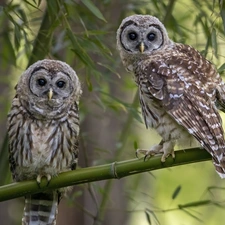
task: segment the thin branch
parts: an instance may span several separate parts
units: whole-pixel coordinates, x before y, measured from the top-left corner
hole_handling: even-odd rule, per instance
[[[6,185],[0,187],[0,201],[4,201],[26,195],[44,191],[48,189],[53,189],[85,183],[103,180],[112,179],[118,179],[139,173],[160,169],[193,163],[197,162],[204,161],[211,159],[211,155],[204,150],[205,149],[198,148],[189,149],[176,151],[176,157],[174,161],[170,156],[163,165],[160,160],[161,156],[157,156],[153,157],[146,161],[143,161],[143,159],[134,159],[123,161],[102,165],[91,167],[84,168],[73,171],[65,172],[60,174],[56,177],[52,178],[49,184],[47,184],[47,180],[44,178],[41,183],[40,188],[35,180],[19,182]]]

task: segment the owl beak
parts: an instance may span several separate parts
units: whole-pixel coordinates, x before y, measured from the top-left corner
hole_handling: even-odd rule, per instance
[[[142,42],[141,41],[139,48],[140,52],[143,53],[145,49],[144,43]]]
[[[53,96],[53,92],[52,88],[50,88],[48,94],[48,99],[51,100]]]

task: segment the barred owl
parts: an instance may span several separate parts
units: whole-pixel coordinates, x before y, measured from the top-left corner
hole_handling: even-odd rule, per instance
[[[68,170],[75,169],[77,163],[78,153],[78,136],[79,130],[78,101],[81,94],[81,89],[79,80],[76,74],[70,66],[61,61],[45,59],[37,62],[30,66],[22,75],[16,87],[16,94],[12,102],[11,110],[8,115],[9,156],[10,166],[14,180],[19,181],[34,179],[40,184],[42,176],[46,177],[50,181],[51,177]],[[56,224],[57,208],[61,195],[65,189],[47,191],[42,193],[25,196],[25,203],[24,214],[22,220],[23,225],[45,224],[51,225]]]
[[[127,70],[133,72],[135,81],[138,87],[140,103],[145,124],[147,128],[150,127],[154,128],[162,138],[161,142],[157,145],[148,150],[138,150],[146,156],[144,157],[153,155],[157,153],[162,153],[161,161],[164,161],[170,155],[174,156],[174,147],[176,143],[181,144],[187,142],[193,137],[211,154],[215,168],[221,178],[225,178],[225,147],[224,132],[222,126],[222,121],[217,109],[225,111],[225,85],[213,64],[207,60],[196,50],[193,47],[171,41],[163,24],[157,18],[147,15],[134,15],[124,19],[117,31],[117,46],[123,63]]]

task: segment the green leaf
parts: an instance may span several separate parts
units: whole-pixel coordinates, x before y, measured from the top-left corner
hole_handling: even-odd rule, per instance
[[[34,8],[38,10],[40,10],[37,6],[33,4],[29,1],[28,0],[24,0],[24,2],[28,4]],[[40,1],[39,0],[38,7],[40,5]],[[34,0],[35,4],[37,3],[35,2]]]
[[[118,78],[121,78],[120,74],[116,72],[114,68],[109,65],[109,66],[105,64],[103,64],[99,62],[97,62],[97,64],[105,68],[106,68],[111,72],[117,75]]]
[[[71,49],[76,55],[80,60],[81,61],[90,68],[94,68],[94,64],[91,58],[90,57],[79,44],[78,40],[77,39],[74,35],[72,31],[70,29],[66,29],[66,33],[72,44],[73,48],[74,49]]]
[[[23,9],[18,8],[20,9],[18,9],[18,13],[19,15],[17,16],[21,16],[20,17],[23,21],[23,23],[27,25],[28,21],[26,14]]]
[[[173,199],[175,199],[178,195],[179,194],[181,189],[181,185],[179,185],[175,190],[173,193],[172,198]]]
[[[223,64],[219,67],[217,71],[219,72],[217,73],[222,73],[225,69],[225,63]]]
[[[13,64],[14,65],[16,65],[16,57],[14,49],[12,44],[10,40],[9,34],[4,34],[3,36],[4,40],[3,38],[5,44],[2,50],[4,50],[5,54],[4,55],[5,60]]]
[[[84,5],[98,18],[106,22],[107,22],[102,14],[99,10],[92,2],[93,1],[87,0],[81,0]]]
[[[138,145],[137,141],[134,141],[133,146],[134,144],[134,149],[137,150],[138,149]]]
[[[15,25],[14,40],[15,48],[18,50],[20,46],[21,37],[20,28],[17,24],[13,24]]]
[[[149,224],[150,225],[152,224],[151,221],[149,213],[146,211],[145,212],[146,218]]]
[[[177,206],[181,209],[186,208],[199,206],[206,205],[210,204],[212,202],[209,200],[203,200],[201,201],[193,202],[181,205],[179,205]]]
[[[145,209],[145,213],[151,214],[151,215],[155,221],[157,223],[155,224],[160,224],[158,219],[153,211],[149,209]]]
[[[218,57],[218,49],[217,40],[216,31],[214,27],[211,34],[212,47],[214,51],[214,55],[215,55],[217,59]]]
[[[204,222],[202,220],[188,211],[184,209],[182,209],[183,211],[191,217],[195,219],[200,222]]]
[[[220,12],[223,23],[224,31],[225,34],[225,3],[222,1],[221,0],[222,6],[221,11]]]
[[[87,76],[86,79],[86,83],[88,87],[88,89],[91,93],[93,91],[93,87],[92,83],[90,79],[90,76]]]

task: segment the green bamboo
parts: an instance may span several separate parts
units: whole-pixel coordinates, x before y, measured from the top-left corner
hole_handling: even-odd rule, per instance
[[[61,173],[57,177],[53,177],[48,185],[46,178],[43,178],[41,184],[37,186],[37,182],[35,180],[19,182],[6,185],[0,187],[0,201],[4,201],[26,195],[44,191],[48,189],[53,189],[65,187],[80,184],[103,180],[112,179],[120,179],[124,177],[148,171],[152,171],[160,169],[193,163],[197,162],[204,161],[211,159],[211,155],[204,150],[205,149],[196,148],[189,149],[176,151],[176,157],[174,161],[170,156],[164,164],[160,161],[161,156],[157,156],[153,157],[148,160],[144,161],[143,159],[134,159],[96,166],[79,169],[72,171]]]

